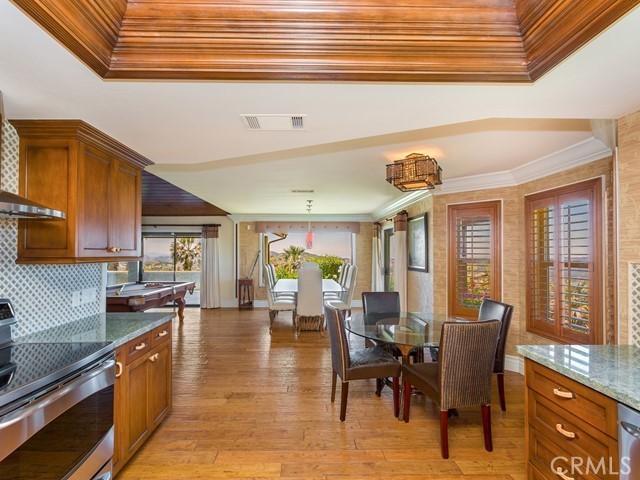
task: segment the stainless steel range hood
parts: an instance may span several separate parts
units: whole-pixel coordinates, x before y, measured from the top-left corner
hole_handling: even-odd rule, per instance
[[[49,208],[12,193],[0,190],[0,218],[14,218],[37,219],[65,219],[65,213],[61,211]]]
[[[37,219],[65,219],[65,213],[58,210],[52,209],[10,192],[0,190],[0,218],[14,218]],[[0,151],[2,147],[2,124],[4,117],[2,94],[0,91]],[[2,166],[0,162],[0,180]]]

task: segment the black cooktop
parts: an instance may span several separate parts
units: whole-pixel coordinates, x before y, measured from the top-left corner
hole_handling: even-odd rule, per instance
[[[10,403],[27,398],[44,390],[51,384],[67,376],[76,374],[112,350],[111,344],[107,342],[97,343],[22,343],[12,344],[0,348],[0,412]]]

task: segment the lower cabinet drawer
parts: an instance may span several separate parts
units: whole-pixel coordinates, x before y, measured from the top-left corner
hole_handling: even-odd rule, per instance
[[[137,338],[125,344],[124,349],[125,361],[127,364],[131,363],[141,357],[146,356],[151,349],[151,333],[148,333]]]
[[[545,397],[555,405],[557,409],[576,413],[585,422],[613,438],[617,438],[617,405],[615,401],[554,371],[527,359],[526,364],[526,379],[527,387]]]
[[[606,459],[607,464],[611,463],[613,467],[617,466],[618,452],[617,441],[583,421],[569,412],[560,409],[552,402],[545,397],[530,389],[528,393],[528,419],[529,425],[546,436],[552,439],[560,446],[572,454],[584,458],[590,458],[595,460]]]
[[[529,424],[529,450],[528,455],[530,466],[529,472],[535,472],[536,476],[529,476],[530,479],[573,480],[610,480],[617,479],[617,459],[606,457],[594,457],[585,454],[578,449],[564,441],[560,441],[556,438],[551,438]]]
[[[172,324],[170,322],[154,329],[151,333],[151,339],[153,347],[159,344],[171,340],[171,328]]]

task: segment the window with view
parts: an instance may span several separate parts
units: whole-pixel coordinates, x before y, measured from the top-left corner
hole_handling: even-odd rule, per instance
[[[174,281],[183,282],[194,281],[196,285],[193,294],[187,293],[185,300],[188,305],[200,305],[201,238],[201,233],[167,233],[155,234],[143,234],[143,262],[112,262],[107,265],[107,285],[114,285],[138,281],[151,282],[157,282]]]
[[[600,293],[601,271],[601,179],[596,179],[526,197],[527,249],[527,325],[529,331],[558,341],[569,343],[600,343],[602,338],[601,329]]]
[[[448,270],[449,288],[449,315],[476,318],[480,305],[485,298],[500,300],[501,296],[500,263],[500,201],[455,205],[449,206],[449,263]]]
[[[312,247],[307,249],[306,240],[306,233],[300,232],[291,232],[282,240],[278,240],[276,236],[268,233],[267,238],[270,243],[270,263],[274,265],[278,278],[297,278],[299,266],[304,262],[313,262],[318,263],[323,274],[323,278],[337,279],[340,266],[346,262],[352,262],[353,257],[352,244],[353,233],[349,232],[315,232],[313,238]]]

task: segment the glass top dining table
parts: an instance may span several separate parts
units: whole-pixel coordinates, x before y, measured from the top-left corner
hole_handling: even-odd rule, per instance
[[[405,312],[388,314],[354,312],[351,317],[347,317],[345,321],[345,327],[347,331],[378,343],[382,342],[396,345],[406,358],[412,350],[425,347],[434,347],[439,346],[442,326],[446,322],[466,322],[467,320],[437,314],[418,312]]]

